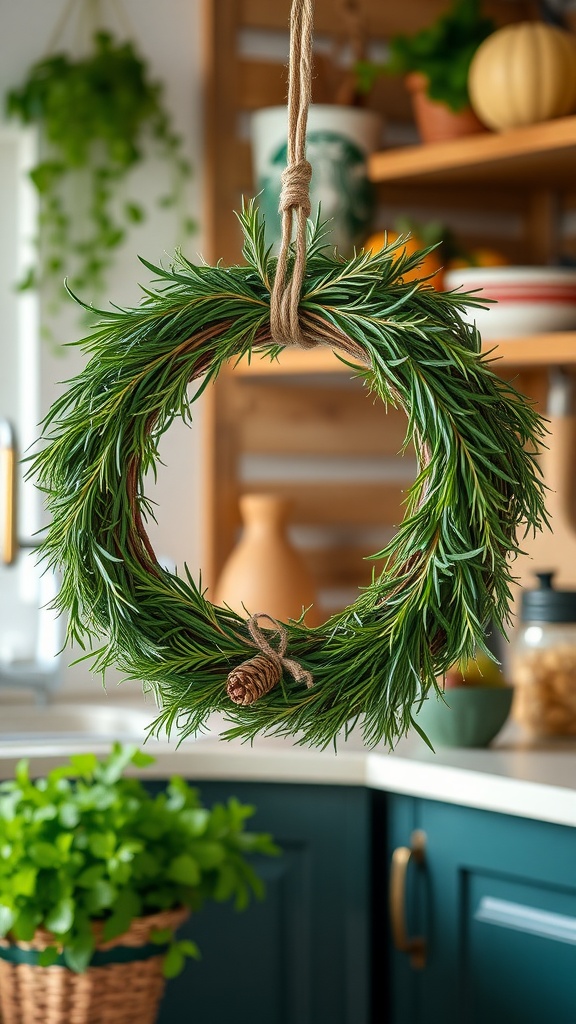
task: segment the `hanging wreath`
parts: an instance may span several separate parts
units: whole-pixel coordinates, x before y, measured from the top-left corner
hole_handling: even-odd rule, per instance
[[[242,212],[245,267],[195,266],[179,254],[170,270],[147,266],[158,278],[137,309],[105,311],[84,346],[92,358],[48,414],[45,426],[46,446],[33,463],[53,516],[42,550],[47,561],[63,573],[58,607],[68,613],[69,638],[83,645],[104,637],[103,646],[92,652],[96,670],[116,665],[127,677],[143,681],[156,694],[161,710],[153,728],[175,729],[182,737],[202,730],[211,712],[225,712],[231,725],[225,736],[290,735],[307,744],[325,746],[359,721],[366,744],[394,743],[413,723],[413,710],[452,664],[484,648],[485,627],[491,619],[503,629],[508,615],[512,577],[509,559],[519,553],[518,530],[540,528],[546,516],[534,451],[545,430],[532,405],[493,372],[489,359],[481,354],[479,333],[460,314],[479,299],[457,293],[439,293],[424,282],[405,281],[425,253],[406,254],[401,240],[377,253],[362,252],[347,262],[326,249],[317,223],[306,236],[308,166],[304,159],[307,76],[291,74],[289,160],[283,192],[283,244],[277,261],[265,249],[263,224],[252,204]],[[384,404],[405,409],[408,420],[406,443],[415,442],[420,471],[407,496],[405,517],[391,543],[374,557],[379,570],[352,606],[313,629],[299,619],[261,630],[259,609],[247,620],[227,608],[213,606],[188,572],[182,578],[159,566],[144,527],[151,510],[142,486],[146,473],[156,466],[159,439],[176,417],[190,418],[192,405],[228,361],[260,353],[273,359],[289,344],[331,346]],[[307,34],[301,20],[292,38]],[[295,242],[291,242],[293,216],[297,220]],[[200,382],[191,398],[187,386]],[[292,54],[292,68],[303,63]]]

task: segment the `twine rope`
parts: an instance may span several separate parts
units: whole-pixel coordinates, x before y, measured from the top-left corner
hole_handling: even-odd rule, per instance
[[[288,642],[287,631],[283,624],[266,613],[254,613],[247,621],[247,626],[253,641],[266,657],[277,666],[281,673],[282,669],[286,669],[292,675],[296,682],[302,682],[310,689],[313,685],[313,678],[312,673],[302,667],[299,662],[285,656]],[[278,650],[273,648],[258,624],[258,619],[266,619],[273,624],[274,632],[279,636]]]
[[[279,210],[282,216],[282,232],[280,249],[271,297],[270,319],[272,339],[281,346],[291,345],[306,348],[314,347],[317,341],[301,326],[299,312],[300,295],[306,267],[306,244],[307,222],[311,210],[309,190],[312,168],[305,155],[307,119],[311,96],[313,7],[313,0],[293,0],[291,11],[288,104],[287,166],[283,172]],[[295,254],[291,274],[288,266],[294,223],[295,227]]]

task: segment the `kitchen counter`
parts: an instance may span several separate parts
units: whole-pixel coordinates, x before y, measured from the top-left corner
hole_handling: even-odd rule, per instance
[[[432,753],[416,734],[400,742],[392,754],[383,748],[367,750],[355,734],[339,745],[337,752],[308,749],[278,738],[259,738],[252,744],[218,739],[223,721],[215,716],[207,734],[177,746],[175,741],[149,740],[145,748],[158,759],[155,765],[141,774],[156,778],[178,773],[194,781],[215,780],[281,782],[305,784],[362,786],[576,827],[576,740],[555,740],[538,744],[523,739],[512,724],[502,731],[489,749],[440,749]],[[17,708],[0,705],[0,778],[9,778],[19,757],[30,757],[35,774],[42,774],[74,752],[88,750],[104,754],[113,736],[143,745],[146,725],[154,718],[154,710],[142,701],[123,706],[116,701],[100,704],[53,704],[46,708]]]

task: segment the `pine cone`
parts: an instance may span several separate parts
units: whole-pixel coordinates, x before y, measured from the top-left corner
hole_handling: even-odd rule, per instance
[[[272,690],[280,680],[282,675],[282,668],[281,664],[264,655],[256,655],[255,657],[244,662],[230,672],[227,678],[227,694],[235,704],[246,706],[252,704],[262,696]]]

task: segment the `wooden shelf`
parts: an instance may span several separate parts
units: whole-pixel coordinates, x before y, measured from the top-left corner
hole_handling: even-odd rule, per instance
[[[548,333],[509,339],[498,342],[486,342],[483,347],[486,351],[491,352],[498,361],[497,366],[521,368],[576,365],[576,332],[552,332]],[[295,349],[285,350],[276,362],[271,362],[268,358],[253,354],[251,361],[244,359],[232,371],[237,375],[267,376],[285,375],[351,373],[348,367],[328,348],[318,348],[311,351]]]
[[[565,366],[576,365],[576,332],[550,332],[548,333],[522,337],[517,337],[496,342],[484,342],[483,349],[489,351],[494,349],[494,356],[500,358],[500,365],[505,366],[528,368],[532,367]]]
[[[376,153],[369,160],[369,175],[375,183],[414,185],[429,183],[440,185],[476,183],[483,187],[496,184],[523,187],[562,185],[574,187],[576,167],[576,115],[498,133],[486,132],[451,141],[406,147]]]

